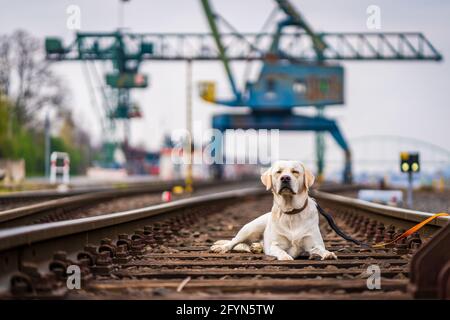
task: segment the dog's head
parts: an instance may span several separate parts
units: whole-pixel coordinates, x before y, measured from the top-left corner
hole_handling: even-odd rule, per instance
[[[311,171],[304,166],[300,161],[277,161],[267,170],[262,174],[261,179],[262,183],[265,185],[267,190],[271,189],[274,193],[282,195],[292,195],[299,194],[309,189],[313,184],[315,178]]]

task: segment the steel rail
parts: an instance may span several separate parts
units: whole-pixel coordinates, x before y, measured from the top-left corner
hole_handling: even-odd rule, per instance
[[[55,189],[30,190],[28,191],[19,191],[3,193],[0,194],[0,203],[7,201],[30,199],[49,198],[58,198],[71,196],[83,194],[93,192],[108,191],[127,188],[131,187],[146,186],[152,186],[157,185],[161,183],[166,183],[182,184],[183,180],[176,179],[178,180],[159,181],[137,182],[130,182],[122,183],[114,182],[108,186],[104,185],[92,186],[77,187],[66,191],[59,191]]]
[[[312,190],[311,195],[318,200],[329,201],[335,204],[339,204],[343,206],[358,209],[379,215],[391,218],[412,222],[420,222],[432,216],[435,213],[424,212],[396,207],[374,203],[358,199],[343,196],[320,191]],[[450,217],[439,217],[429,223],[430,226],[443,227],[449,223]]]
[[[207,195],[203,195],[147,207],[143,208],[119,212],[84,218],[19,227],[4,230],[0,230],[0,251],[8,250],[17,247],[31,244],[42,241],[103,228],[117,225],[149,217],[174,211],[178,209],[206,204],[217,201],[232,199],[240,199],[245,197],[264,193],[263,188],[248,188],[244,189],[221,192]]]
[[[162,182],[117,188],[101,191],[93,191],[86,193],[46,201],[6,210],[0,212],[0,228],[18,226],[30,219],[37,219],[39,214],[44,214],[50,210],[62,208],[70,208],[79,207],[104,200],[136,195],[146,193],[152,193],[167,190],[180,183],[181,181],[167,181]],[[217,183],[213,181],[200,181],[195,184],[199,189],[211,186]],[[224,184],[231,184],[242,181],[229,180]]]
[[[90,231],[110,226],[117,225],[177,210],[178,209],[200,205],[222,200],[243,198],[249,196],[256,196],[268,193],[261,188],[256,187],[237,190],[227,191],[211,194],[198,196],[155,205],[142,208],[84,218],[32,225],[0,230],[0,251],[9,249],[23,245],[29,245],[37,242],[78,233]],[[359,209],[377,214],[411,222],[419,222],[431,216],[433,213],[422,212],[373,203],[320,191],[313,190],[311,193],[316,199],[321,200],[331,201],[338,204]],[[443,227],[450,221],[450,217],[439,217],[429,224],[439,227]]]

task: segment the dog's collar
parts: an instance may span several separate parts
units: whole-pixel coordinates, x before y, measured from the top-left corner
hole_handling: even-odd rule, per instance
[[[280,211],[284,214],[292,215],[300,213],[307,207],[308,203],[308,198],[306,198],[306,200],[304,204],[301,208],[297,209],[295,209],[288,211]]]

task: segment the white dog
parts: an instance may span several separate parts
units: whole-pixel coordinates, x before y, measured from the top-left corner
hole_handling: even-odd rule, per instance
[[[314,182],[314,175],[301,163],[297,161],[279,161],[261,175],[261,180],[268,190],[272,191],[274,197],[273,206],[271,211],[257,218],[244,226],[231,241],[223,240],[218,241],[211,247],[211,251],[218,253],[225,253],[235,248],[236,251],[250,251],[248,244],[253,243],[251,251],[257,251],[258,247],[263,250],[265,254],[275,257],[279,260],[292,260],[297,257],[303,252],[308,252],[311,257],[318,256],[322,259],[337,259],[335,254],[325,249],[324,243],[319,228],[319,217],[315,201],[308,196],[308,191]]]

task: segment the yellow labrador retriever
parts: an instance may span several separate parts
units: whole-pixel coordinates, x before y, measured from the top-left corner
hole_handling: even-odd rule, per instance
[[[224,253],[233,249],[237,251],[250,251],[248,244],[253,243],[251,250],[254,252],[259,250],[280,260],[292,260],[297,257],[303,252],[309,253],[310,257],[318,256],[322,259],[337,259],[336,255],[326,249],[319,228],[319,216],[315,201],[309,197],[308,191],[314,182],[314,175],[299,161],[277,161],[272,167],[262,174],[261,179],[267,190],[271,190],[274,198],[272,210],[245,225],[232,240],[219,240],[212,246],[210,250],[217,253]]]

